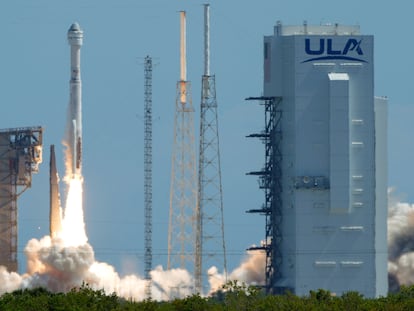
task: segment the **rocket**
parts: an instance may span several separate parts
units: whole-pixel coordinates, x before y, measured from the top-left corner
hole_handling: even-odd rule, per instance
[[[68,42],[71,48],[71,60],[70,64],[71,68],[70,89],[69,116],[67,132],[67,141],[68,147],[71,153],[71,165],[72,177],[81,175],[82,147],[82,118],[81,87],[80,62],[80,49],[83,43],[83,32],[78,23],[73,23],[68,31]]]
[[[50,145],[50,165],[49,169],[50,177],[50,213],[49,222],[50,234],[51,238],[57,237],[61,230],[62,226],[62,216],[60,200],[59,191],[59,179],[56,167],[56,162],[54,145]]]

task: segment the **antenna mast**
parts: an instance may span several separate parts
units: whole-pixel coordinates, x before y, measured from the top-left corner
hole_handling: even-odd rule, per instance
[[[177,91],[174,130],[170,192],[169,228],[168,237],[168,257],[167,268],[179,267],[186,269],[191,273],[194,269],[195,229],[195,216],[197,212],[196,166],[195,159],[194,128],[194,124],[193,120],[194,110],[192,104],[190,81],[186,81],[186,28],[185,24],[186,20],[186,16],[185,11],[180,11],[180,33],[181,37],[180,44],[180,79],[177,83]]]
[[[210,37],[209,4],[204,4],[204,28],[205,32],[204,37],[204,74],[202,77],[202,87],[200,117],[200,136],[199,157],[198,180],[198,205],[196,243],[196,256],[195,279],[196,291],[202,293],[203,281],[203,271],[214,265],[218,268],[222,268],[225,274],[227,270],[225,241],[224,237],[223,208],[223,195],[222,191],[218,125],[216,91],[215,84],[215,76],[210,74]]]
[[[145,292],[147,299],[151,299],[151,290],[152,284],[150,272],[152,267],[152,58],[146,55],[145,60],[144,78],[145,78],[144,92],[145,102],[144,113],[145,117],[144,130],[145,137],[144,138],[144,202],[145,234],[145,273],[146,285]]]

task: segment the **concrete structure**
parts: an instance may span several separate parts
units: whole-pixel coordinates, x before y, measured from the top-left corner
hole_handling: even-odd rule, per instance
[[[274,29],[274,35],[264,37],[264,98],[271,105],[275,105],[274,122],[267,131],[270,154],[266,172],[257,172],[265,182],[268,175],[272,177],[272,188],[280,186],[275,196],[270,196],[270,209],[258,211],[267,215],[271,224],[266,228],[267,272],[267,285],[270,291],[277,293],[289,289],[298,295],[306,295],[311,290],[323,288],[339,295],[348,291],[357,291],[366,296],[371,297],[387,294],[387,214],[386,99],[379,98],[374,106],[374,86],[373,35],[360,35],[359,26],[326,25],[322,26],[283,26],[279,22]]]

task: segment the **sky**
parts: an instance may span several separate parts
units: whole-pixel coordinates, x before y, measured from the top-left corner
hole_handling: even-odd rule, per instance
[[[83,117],[83,168],[86,230],[97,259],[114,265],[121,274],[132,272],[143,273],[144,260],[144,57],[149,54],[154,61],[153,85],[153,264],[166,266],[170,176],[176,90],[176,83],[179,78],[179,10],[187,11],[187,78],[191,81],[196,133],[198,138],[201,75],[203,68],[203,1],[173,0],[16,0],[0,2],[0,24],[2,28],[2,47],[0,51],[0,68],[1,102],[0,129],[41,125],[44,129],[43,144],[43,160],[39,173],[33,176],[33,185],[18,199],[20,272],[25,272],[24,247],[29,239],[42,237],[49,232],[49,145],[55,144],[60,177],[64,174],[63,147],[61,143],[64,132],[69,94],[70,47],[67,42],[67,31],[73,22],[78,22],[84,31],[84,44],[81,50],[81,62]],[[403,200],[414,203],[414,190],[412,186],[414,146],[410,138],[413,131],[412,74],[414,69],[411,13],[414,5],[407,1],[394,2],[362,1],[295,0],[287,1],[266,0],[250,1],[207,1],[211,7],[211,70],[216,76],[224,209],[225,236],[229,270],[235,269],[245,255],[245,249],[265,238],[264,217],[245,213],[249,209],[259,208],[265,198],[254,176],[246,176],[246,172],[259,170],[264,162],[264,147],[257,141],[245,138],[248,134],[260,131],[264,123],[264,114],[260,105],[245,101],[245,97],[261,95],[262,90],[263,36],[272,34],[275,23],[279,20],[285,25],[335,23],[360,26],[362,34],[374,34],[375,94],[389,97],[389,184]]]

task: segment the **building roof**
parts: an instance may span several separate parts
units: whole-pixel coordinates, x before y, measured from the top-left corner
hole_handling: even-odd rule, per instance
[[[309,25],[305,22],[301,25],[283,25],[279,20],[274,28],[274,35],[277,36],[305,35],[360,35],[360,25],[341,25],[337,23],[333,24]]]

